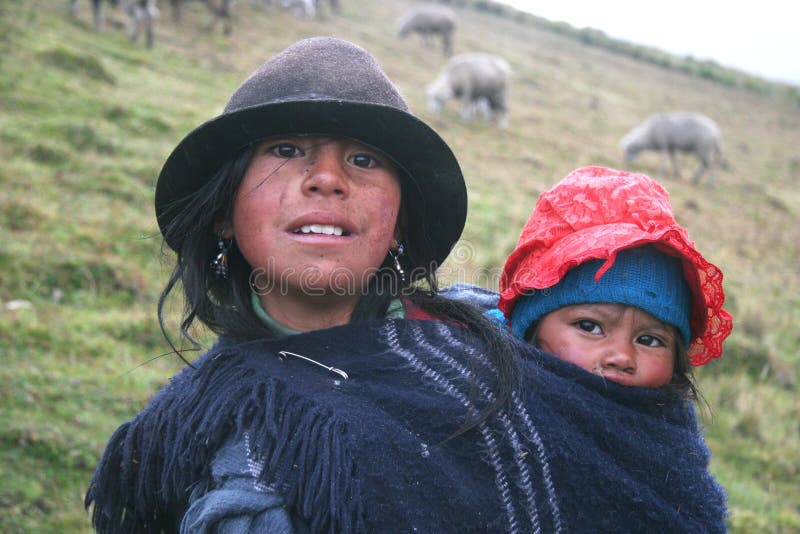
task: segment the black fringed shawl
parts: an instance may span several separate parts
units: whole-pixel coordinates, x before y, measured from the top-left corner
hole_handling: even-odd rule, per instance
[[[111,438],[86,496],[86,506],[94,505],[93,524],[99,532],[155,532],[176,530],[190,497],[212,489],[209,467],[214,452],[233,437],[248,434],[252,445],[264,459],[263,482],[277,489],[314,532],[724,532],[725,493],[707,471],[709,455],[689,404],[668,398],[662,391],[620,387],[520,343],[519,350],[525,390],[515,393],[511,407],[473,431],[438,446],[462,422],[471,393],[469,374],[473,367],[479,374],[477,406],[490,402],[489,365],[476,340],[457,327],[434,321],[395,320],[357,324],[280,339],[240,343],[223,339],[197,363],[174,378],[135,419],[121,426]],[[285,362],[277,358],[278,351],[291,351],[348,372],[348,381],[312,363],[291,357]]]

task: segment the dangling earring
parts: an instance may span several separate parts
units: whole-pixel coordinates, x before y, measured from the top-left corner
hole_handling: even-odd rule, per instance
[[[210,266],[212,269],[214,274],[217,279],[227,279],[229,273],[228,258],[228,254],[234,238],[231,238],[226,245],[224,239],[220,236],[218,244],[219,251],[214,259],[210,262]]]
[[[398,274],[400,278],[402,284],[405,285],[406,280],[404,271],[401,264],[400,265],[399,259],[404,253],[404,246],[400,243],[395,240],[396,250],[389,249],[388,253],[394,262],[394,267]]]

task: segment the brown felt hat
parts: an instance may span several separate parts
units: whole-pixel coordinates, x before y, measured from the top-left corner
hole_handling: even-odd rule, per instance
[[[467,193],[460,167],[450,148],[432,128],[411,114],[405,101],[370,53],[353,43],[329,37],[316,37],[299,41],[267,61],[245,80],[230,98],[222,114],[193,130],[176,147],[165,162],[156,186],[155,205],[159,227],[165,236],[172,220],[189,202],[192,194],[208,182],[224,163],[236,155],[246,145],[271,136],[297,134],[325,134],[352,138],[383,152],[399,167],[407,222],[405,239],[415,250],[428,250],[429,257],[413,257],[411,267],[435,267],[445,259],[460,236],[466,219]],[[180,237],[174,237],[166,243],[176,251],[181,247]],[[412,246],[415,240],[428,242],[422,247]]]

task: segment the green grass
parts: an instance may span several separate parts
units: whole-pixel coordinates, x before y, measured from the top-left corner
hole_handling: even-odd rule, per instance
[[[514,70],[508,130],[500,131],[480,122],[463,125],[453,104],[436,117],[426,111],[424,89],[445,61],[438,51],[428,50],[416,39],[397,40],[393,22],[412,2],[344,1],[342,15],[307,22],[276,10],[269,17],[241,1],[234,8],[234,36],[203,32],[209,16],[198,5],[188,9],[182,26],[175,26],[167,9],[161,12],[153,50],[127,41],[124,14],[109,9],[109,23],[101,33],[93,32],[87,2],[81,2],[78,20],[68,19],[66,5],[42,0],[11,0],[0,6],[0,225],[0,356],[0,532],[82,532],[90,529],[81,501],[94,465],[113,429],[138,411],[181,365],[163,341],[155,316],[155,303],[169,270],[169,256],[163,255],[152,208],[154,182],[166,156],[185,133],[219,112],[236,85],[262,61],[299,38],[323,33],[353,40],[374,53],[416,112],[442,134],[461,161],[470,191],[469,215],[463,239],[442,269],[442,280],[495,285],[500,270],[539,194],[577,166],[592,164],[622,166],[618,141],[627,130],[651,112],[688,108],[710,114],[723,129],[728,167],[718,172],[716,187],[693,187],[687,180],[695,162],[683,158],[683,180],[664,178],[678,218],[706,255],[723,268],[735,327],[723,358],[699,370],[699,384],[714,414],[705,416],[705,432],[713,453],[712,470],[729,492],[731,532],[797,532],[800,528],[800,429],[797,374],[800,369],[800,188],[800,113],[796,91],[731,73],[718,66],[680,67],[681,59],[604,40],[602,36],[487,7],[487,2],[454,2],[459,19],[455,51],[485,50],[506,56]],[[651,153],[631,167],[658,177],[659,159]]]

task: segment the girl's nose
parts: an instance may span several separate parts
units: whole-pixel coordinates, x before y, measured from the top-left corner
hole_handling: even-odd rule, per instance
[[[603,368],[615,369],[623,372],[632,373],[636,371],[636,363],[635,350],[632,342],[615,342],[608,346],[604,352],[600,362]]]
[[[321,195],[325,196],[334,195],[340,197],[346,197],[349,193],[349,186],[346,176],[346,164],[340,151],[331,146],[324,146],[317,149],[311,158],[309,164],[304,171],[303,190],[306,195]]]

